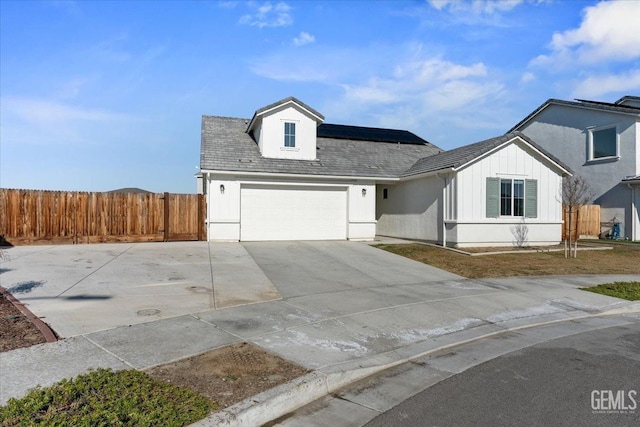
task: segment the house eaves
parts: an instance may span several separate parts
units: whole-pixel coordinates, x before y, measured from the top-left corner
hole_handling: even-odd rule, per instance
[[[316,122],[323,122],[325,118],[322,114],[315,110],[296,98],[291,96],[275,102],[259,109],[255,111],[253,116],[248,125],[246,132],[249,133],[253,127],[258,117],[263,116],[267,114],[272,111],[282,107],[288,104],[295,104],[316,120]]]
[[[551,105],[558,105],[584,109],[598,111],[603,111],[635,116],[640,117],[640,108],[606,103],[582,100],[580,101],[567,101],[553,98],[548,100],[536,109],[508,131],[507,133],[509,133],[520,130],[523,126]]]
[[[271,178],[290,178],[293,180],[297,180],[301,179],[306,180],[329,180],[352,181],[378,181],[382,180],[387,181],[398,181],[401,179],[397,177],[363,176],[342,175],[319,175],[292,173],[257,172],[247,171],[217,170],[211,169],[202,169],[200,174],[208,174],[228,176],[264,177]]]
[[[419,160],[400,176],[403,179],[415,179],[433,174],[451,171],[456,172],[467,167],[471,164],[501,149],[506,145],[510,144],[516,139],[520,140],[531,150],[544,159],[558,170],[564,175],[573,175],[571,169],[563,163],[520,132],[514,132],[447,151],[431,156],[426,157]]]

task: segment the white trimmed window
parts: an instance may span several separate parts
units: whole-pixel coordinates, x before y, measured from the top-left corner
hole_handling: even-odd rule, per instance
[[[589,160],[611,159],[615,159],[619,158],[619,139],[616,125],[612,126],[593,128],[588,130],[589,146]]]
[[[296,147],[295,141],[296,137],[296,124],[292,122],[284,122],[284,147]]]
[[[521,179],[486,178],[486,217],[490,218],[505,217],[522,217],[533,218],[537,217],[537,180]]]

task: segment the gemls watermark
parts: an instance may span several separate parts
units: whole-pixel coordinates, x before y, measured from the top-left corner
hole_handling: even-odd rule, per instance
[[[593,390],[591,393],[591,406],[593,413],[600,414],[635,414],[637,407],[637,390]]]

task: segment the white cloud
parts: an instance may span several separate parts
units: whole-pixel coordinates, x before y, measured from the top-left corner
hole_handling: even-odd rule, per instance
[[[359,83],[342,85],[346,93],[346,99],[357,104],[366,104],[372,107],[376,104],[386,104],[400,102],[418,102],[424,109],[444,111],[459,107],[479,96],[487,89],[495,90],[500,88],[496,85],[481,81],[487,76],[487,70],[485,65],[481,63],[466,65],[455,64],[437,57],[418,60],[414,59],[398,65],[390,77],[372,77],[364,84]]]
[[[638,37],[638,17],[640,17],[640,1],[615,1],[613,2],[602,2],[584,9],[582,22],[578,28],[554,34],[550,45],[551,53],[547,55],[540,55],[532,61],[532,65],[547,66],[571,66],[577,61],[583,64],[596,64],[603,61],[612,60],[628,60],[640,58],[640,43]]]
[[[293,22],[293,18],[290,13],[292,9],[289,5],[283,2],[279,2],[274,5],[270,2],[266,2],[259,6],[254,3],[249,4],[251,8],[255,9],[255,13],[246,14],[240,18],[240,23],[261,28],[268,27],[278,27],[291,25]]]
[[[11,113],[19,118],[31,122],[48,123],[59,123],[65,121],[104,121],[124,118],[124,116],[117,114],[95,109],[89,109],[78,107],[49,100],[14,97],[2,98],[3,109],[5,114]]]
[[[315,47],[300,51],[299,55],[291,55],[290,50],[255,59],[251,70],[260,76],[281,81],[311,82],[324,84],[332,95],[325,104],[316,106],[328,119],[356,125],[408,129],[437,142],[439,138],[448,142],[453,134],[458,135],[455,141],[458,145],[480,139],[481,135],[494,136],[503,132],[511,126],[514,119],[508,112],[504,101],[505,85],[495,77],[487,65],[481,62],[467,63],[457,63],[430,52],[421,45],[410,44],[403,46],[387,46],[373,45],[368,48],[350,49]],[[482,129],[484,133],[477,133],[478,129]],[[436,135],[436,128],[442,134]]]
[[[574,90],[574,97],[579,98],[593,98],[600,97],[607,94],[614,93],[629,93],[640,90],[640,69],[635,69],[622,74],[610,75],[599,75],[587,77],[578,84]]]
[[[298,47],[309,44],[315,42],[315,37],[312,35],[306,32],[301,32],[298,36],[293,39],[293,44]]]
[[[523,0],[473,0],[469,1],[457,0],[428,0],[429,4],[437,10],[441,10],[448,9],[452,12],[458,12],[480,14],[490,14],[508,11],[523,3]]]
[[[526,83],[535,80],[536,78],[535,74],[531,72],[525,72],[521,77],[521,83]]]
[[[487,67],[482,63],[466,65],[458,64],[436,57],[418,60],[414,59],[401,63],[391,75],[374,76],[363,83],[354,83],[342,84],[344,94],[330,108],[325,114],[339,116],[343,120],[366,119],[363,125],[398,128],[412,130],[436,142],[440,139],[451,143],[446,129],[456,129],[453,133],[474,135],[453,142],[457,145],[470,142],[478,138],[477,129],[492,129],[496,134],[509,127],[495,118],[501,116],[499,99],[503,95],[504,84],[490,77]],[[434,129],[439,129],[442,134],[434,135]]]
[[[62,103],[55,100],[9,96],[0,98],[0,106],[3,112],[1,131],[3,144],[15,146],[24,145],[47,145],[52,146],[91,145],[115,129],[127,128],[113,125],[117,123],[121,124],[133,119],[128,116],[99,109],[86,108],[66,103]]]

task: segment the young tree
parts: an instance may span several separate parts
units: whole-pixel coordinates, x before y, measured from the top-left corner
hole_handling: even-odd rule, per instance
[[[570,255],[571,257],[572,243],[572,227],[573,213],[578,212],[581,207],[589,203],[589,202],[593,197],[593,193],[589,185],[583,177],[575,175],[577,176],[567,177],[563,178],[562,197],[562,203],[568,210],[569,232],[569,241]],[[575,244],[575,248],[573,248],[573,258],[577,257],[577,242],[580,236],[576,235]],[[566,250],[565,251],[565,257],[567,257]]]

